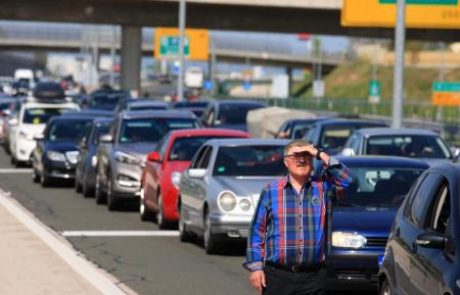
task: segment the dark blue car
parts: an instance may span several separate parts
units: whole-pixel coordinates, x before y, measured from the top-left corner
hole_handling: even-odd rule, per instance
[[[75,192],[82,193],[84,197],[93,197],[95,192],[96,166],[96,154],[99,143],[99,139],[101,135],[107,134],[113,121],[113,118],[99,118],[94,120],[90,129],[81,141],[79,145],[79,155],[75,175]]]
[[[411,190],[398,212],[392,227],[379,276],[380,294],[442,295],[455,295],[460,294],[460,236],[460,216],[459,193],[460,165],[446,162],[432,167],[422,175]]]
[[[78,157],[78,144],[92,124],[94,117],[90,116],[60,116],[51,118],[47,124],[44,132],[42,136],[36,137],[37,143],[36,147],[32,154],[33,180],[36,182],[40,181],[43,187],[49,186],[56,180],[74,180],[75,174],[75,169]]]
[[[336,200],[333,205],[331,231],[331,248],[328,256],[327,265],[330,289],[342,288],[377,288],[377,275],[379,263],[383,256],[391,225],[398,209],[415,180],[430,166],[421,160],[398,157],[368,157],[340,157],[341,161],[350,169],[353,177],[353,183],[343,192],[337,192]]]

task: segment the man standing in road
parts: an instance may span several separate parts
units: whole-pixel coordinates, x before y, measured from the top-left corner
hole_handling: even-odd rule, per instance
[[[330,238],[329,233],[331,206],[331,201],[328,194],[332,189],[336,189],[338,193],[349,185],[352,179],[348,168],[332,157],[303,140],[293,140],[284,149],[284,163],[288,170],[288,175],[273,182],[263,189],[251,224],[248,238],[247,261],[243,266],[251,272],[250,281],[254,288],[266,295],[311,294],[324,294],[326,279],[325,259]],[[322,162],[325,169],[321,176],[313,176],[313,157]]]

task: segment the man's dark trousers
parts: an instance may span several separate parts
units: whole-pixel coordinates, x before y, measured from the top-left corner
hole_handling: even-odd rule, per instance
[[[325,266],[315,270],[293,272],[267,265],[264,270],[266,281],[266,287],[261,294],[266,295],[324,295],[325,291],[327,272]]]

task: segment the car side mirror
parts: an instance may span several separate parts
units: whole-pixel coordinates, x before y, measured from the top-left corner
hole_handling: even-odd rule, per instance
[[[111,143],[115,140],[113,140],[113,136],[110,134],[105,134],[100,136],[100,142],[103,143]]]
[[[158,151],[154,151],[150,153],[149,153],[147,157],[147,161],[154,162],[161,162],[161,156],[159,152]]]
[[[416,244],[421,247],[426,248],[439,249],[443,249],[445,245],[446,239],[442,234],[434,232],[429,232],[431,233],[425,233],[418,236],[416,240]]]
[[[454,162],[457,162],[459,160],[460,156],[460,148],[458,147],[453,147],[452,146],[451,151],[453,155]]]
[[[7,117],[11,115],[11,111],[8,109],[4,110],[0,113],[1,118],[2,117]]]
[[[344,148],[341,153],[344,156],[354,156],[355,154],[353,149],[351,148]]]
[[[40,141],[44,140],[44,134],[40,133],[35,135],[33,136],[35,137],[33,137],[35,141]]]
[[[206,169],[189,169],[188,172],[189,177],[191,178],[195,178],[199,179],[204,178],[204,177],[206,173]]]

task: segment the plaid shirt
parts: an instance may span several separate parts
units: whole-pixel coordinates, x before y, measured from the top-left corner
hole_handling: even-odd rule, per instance
[[[263,270],[264,261],[286,267],[297,266],[312,266],[325,260],[326,245],[330,242],[330,223],[326,221],[330,219],[332,203],[328,194],[334,188],[339,192],[352,182],[352,178],[347,167],[331,156],[328,167],[321,177],[311,177],[309,182],[304,185],[298,194],[289,181],[289,175],[271,183],[263,189],[249,230],[247,254],[247,261],[242,265],[250,271]]]

